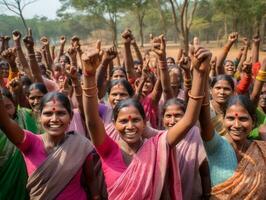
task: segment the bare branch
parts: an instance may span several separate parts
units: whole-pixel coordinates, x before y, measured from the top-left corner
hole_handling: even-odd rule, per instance
[[[194,15],[197,5],[198,1],[196,0],[194,2],[192,11],[190,16],[190,20],[187,27],[190,28],[191,27]]]
[[[27,6],[30,4],[34,3],[38,0],[33,0],[31,1],[30,1],[26,3],[22,6],[22,10]]]

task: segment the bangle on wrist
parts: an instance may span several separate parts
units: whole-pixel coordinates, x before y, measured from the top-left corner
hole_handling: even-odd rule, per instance
[[[209,106],[210,104],[209,100],[208,102],[204,103],[202,103],[202,107],[203,106],[206,107],[204,106]]]
[[[191,94],[191,90],[188,91],[188,96],[192,99],[196,100],[200,100],[204,98],[205,95],[204,94],[201,96],[195,96]]]

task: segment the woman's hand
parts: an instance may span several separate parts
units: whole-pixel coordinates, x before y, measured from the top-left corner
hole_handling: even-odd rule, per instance
[[[18,30],[16,30],[12,32],[12,37],[16,45],[19,44],[20,44],[21,34]]]
[[[34,41],[32,35],[32,31],[29,27],[28,31],[27,36],[24,37],[23,40],[24,43],[26,48],[29,49],[33,49],[34,45]]]
[[[166,61],[166,41],[164,36],[163,34],[159,36],[152,39],[152,45],[153,47],[152,51],[157,55],[159,60],[162,61]]]
[[[108,64],[115,58],[116,58],[117,54],[116,48],[114,47],[109,48],[107,51],[103,51],[102,63],[107,65]]]
[[[208,71],[209,71],[209,67],[212,54],[210,51],[202,47],[197,47],[196,49],[192,51],[191,57],[192,65],[193,69],[197,70],[199,72],[204,73]]]
[[[6,50],[4,50],[1,54],[1,55],[10,65],[12,67],[16,66],[15,60],[16,58],[16,49],[14,48],[10,48]]]
[[[96,72],[97,69],[100,63],[100,59],[99,50],[93,49],[91,50],[86,50],[82,55],[81,59],[83,63],[84,69],[84,75],[88,76],[90,75],[95,76]]]

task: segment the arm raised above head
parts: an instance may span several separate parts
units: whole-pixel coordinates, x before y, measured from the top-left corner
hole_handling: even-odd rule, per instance
[[[205,95],[204,92],[204,87],[207,80],[210,66],[211,53],[206,49],[202,47],[197,47],[192,55],[193,77],[192,83],[192,87],[188,94],[189,98],[186,111],[182,119],[175,124],[168,132],[167,139],[170,146],[175,146],[195,124],[198,119],[200,112],[202,101]]]

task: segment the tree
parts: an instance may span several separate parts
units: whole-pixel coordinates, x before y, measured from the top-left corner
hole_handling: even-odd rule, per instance
[[[76,9],[79,10],[86,12],[89,14],[92,14],[102,19],[106,19],[104,21],[109,27],[112,32],[113,43],[117,46],[117,24],[118,18],[124,8],[130,5],[130,4],[131,3],[126,0],[60,0],[60,2],[62,2],[65,7],[65,9],[71,6]]]
[[[137,19],[138,23],[139,30],[139,34],[141,42],[141,45],[139,46],[143,47],[144,41],[143,29],[144,23],[144,17],[146,13],[145,11],[146,11],[148,3],[148,0],[132,0],[132,7],[131,6],[126,9],[131,9],[133,7],[133,12],[135,15]]]
[[[27,32],[28,30],[28,28],[25,19],[23,15],[23,12],[24,8],[33,3],[37,1],[38,0],[0,0],[0,5],[5,6],[6,8],[20,17]]]
[[[180,0],[169,0],[171,7],[173,18],[174,27],[175,27],[177,34],[179,34],[181,36],[182,44],[181,44],[184,49],[187,54],[189,50],[189,34],[193,19],[194,14],[197,7],[198,0],[191,1],[189,0],[178,1]],[[178,21],[178,17],[176,12],[178,9],[179,15],[179,23]],[[179,32],[179,28],[180,26],[180,30]],[[191,4],[192,2],[192,6]]]

